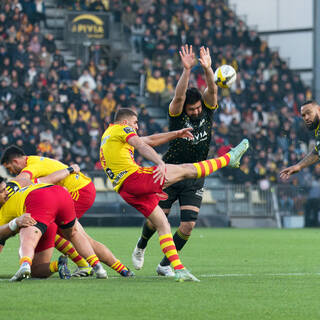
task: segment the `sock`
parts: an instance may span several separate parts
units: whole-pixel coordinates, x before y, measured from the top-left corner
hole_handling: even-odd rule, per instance
[[[123,276],[127,276],[126,275],[128,271],[128,268],[124,265],[118,260],[113,264],[111,266],[112,270],[113,269]]]
[[[149,240],[153,235],[156,231],[157,230],[150,229],[148,226],[147,222],[145,220],[144,226],[143,224],[142,234],[137,244],[137,247],[141,249],[145,249]]]
[[[57,250],[58,250],[65,255],[69,255],[67,256],[79,267],[88,267],[88,264],[86,260],[81,256],[78,253],[73,247],[70,241],[67,240],[57,234],[55,238],[55,246]]]
[[[50,262],[49,268],[52,273],[58,272],[58,261],[54,261]]]
[[[172,234],[171,233],[169,234],[161,235],[159,238],[161,248],[163,252],[166,256],[170,262],[174,270],[183,269],[184,269],[184,267],[181,262],[175,246],[172,238]]]
[[[197,178],[204,177],[205,177],[218,170],[228,165],[230,161],[230,154],[228,153],[218,158],[211,159],[199,162],[192,164],[196,167],[197,173]]]
[[[181,232],[179,228],[174,235],[173,238],[174,243],[176,247],[177,251],[180,251],[184,246],[188,240],[190,236],[189,236],[182,233]],[[169,266],[170,264],[170,262],[166,256],[165,255],[160,263],[161,266]]]
[[[98,258],[95,254],[93,255],[92,255],[86,258],[87,262],[91,265],[89,266],[93,267],[95,266],[100,262]]]
[[[32,263],[32,259],[27,256],[24,256],[20,259],[19,264],[21,265],[25,263],[28,263],[31,267]]]

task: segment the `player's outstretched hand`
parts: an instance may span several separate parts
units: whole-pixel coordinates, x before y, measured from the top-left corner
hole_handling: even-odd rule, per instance
[[[188,138],[192,140],[194,139],[194,137],[192,133],[190,132],[194,129],[190,128],[184,128],[180,130],[175,131],[177,132],[177,138]]]
[[[26,213],[21,216],[17,218],[16,219],[16,223],[19,228],[32,226],[36,224],[38,222],[32,218],[30,214],[31,213]]]
[[[79,165],[75,164],[71,164],[73,165],[69,165],[74,169],[74,173],[79,173],[80,172],[80,168]]]
[[[190,45],[190,48],[186,43],[186,45],[181,47],[181,51],[179,51],[180,56],[183,64],[184,68],[189,70],[190,69],[194,66],[195,66],[196,62],[195,55],[192,48],[192,45]]]
[[[282,170],[280,173],[280,178],[283,180],[288,180],[291,175],[300,171],[301,169],[302,168],[298,165],[295,165],[291,166]]]
[[[206,48],[202,46],[200,49],[200,56],[199,61],[201,65],[204,69],[208,69],[211,68],[212,61],[211,58],[209,48]]]
[[[153,175],[154,183],[157,183],[159,180],[161,185],[164,183],[166,170],[165,163],[163,162],[161,162],[156,168]]]

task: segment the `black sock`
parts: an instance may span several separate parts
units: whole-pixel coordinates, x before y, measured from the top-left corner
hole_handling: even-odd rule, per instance
[[[174,241],[177,251],[183,250],[182,249],[188,240],[190,236],[184,234],[178,229],[175,233],[173,237],[173,241]],[[166,256],[164,256],[164,257],[160,263],[161,266],[166,266],[170,265],[170,261],[168,260]]]
[[[141,249],[145,249],[149,240],[153,235],[156,231],[157,230],[150,229],[147,224],[147,222],[146,220],[143,226],[142,233],[142,234],[137,244],[137,247]]]

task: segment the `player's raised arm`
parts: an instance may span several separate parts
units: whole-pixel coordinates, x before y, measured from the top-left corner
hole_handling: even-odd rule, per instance
[[[212,62],[212,60],[210,54],[209,48],[201,47],[200,50],[200,56],[199,61],[204,71],[206,83],[207,83],[207,87],[204,92],[203,94],[203,98],[206,106],[212,109],[216,108],[218,99],[217,95],[218,93],[218,88],[214,81],[214,73],[211,66]]]
[[[316,150],[314,149],[298,163],[297,164],[284,169],[280,172],[280,178],[284,180],[287,180],[293,174],[297,173],[302,170],[302,169],[311,165],[319,161],[319,156]]]
[[[192,128],[184,128],[184,129],[172,131],[169,132],[156,134],[148,136],[140,137],[146,144],[152,147],[154,147],[168,142],[175,139],[180,138],[187,138],[193,140],[193,136],[191,132]]]
[[[195,66],[196,62],[195,55],[191,46],[186,45],[181,47],[181,51],[179,51],[180,57],[184,67],[183,72],[177,84],[174,97],[170,104],[169,109],[169,114],[172,116],[177,116],[181,114],[183,110],[183,106],[185,101],[190,75],[191,70],[193,66]]]

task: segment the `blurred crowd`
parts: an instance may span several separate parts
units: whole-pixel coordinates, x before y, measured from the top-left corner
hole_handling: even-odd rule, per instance
[[[114,15],[114,21],[121,22],[132,51],[143,59],[140,75],[140,90],[134,91],[126,84],[125,79],[117,79],[113,69],[101,58],[99,45],[92,47],[89,62],[85,64],[80,58],[70,67],[56,46],[54,36],[43,29],[47,26],[45,0],[5,0],[0,2],[0,122],[1,130],[0,153],[7,146],[14,143],[21,147],[29,154],[39,154],[53,157],[68,163],[75,161],[85,170],[100,169],[98,158],[99,139],[117,109],[123,107],[133,107],[139,114],[140,125],[139,134],[143,135],[169,130],[161,127],[149,114],[148,106],[166,109],[174,94],[174,89],[182,71],[178,49],[185,44],[193,45],[197,55],[201,45],[210,48],[214,69],[223,64],[231,64],[237,70],[237,80],[231,89],[219,89],[219,109],[215,114],[213,140],[210,155],[219,155],[238,143],[242,137],[248,137],[252,147],[248,155],[244,157],[239,170],[222,170],[225,178],[236,183],[253,184],[260,183],[265,188],[279,181],[279,170],[296,162],[308,152],[312,143],[312,137],[305,128],[299,115],[299,107],[304,101],[312,98],[312,90],[303,84],[299,76],[290,70],[286,61],[280,58],[278,53],[270,50],[266,42],[261,40],[256,31],[252,30],[228,8],[223,0],[91,0],[57,1],[58,6],[72,10],[109,11]],[[311,174],[320,171],[320,166],[311,170],[307,169],[301,175],[297,175],[290,183],[313,189]],[[197,65],[192,71],[190,85],[203,90],[206,85],[201,67]],[[139,104],[135,92],[141,92],[149,101],[145,106]]]

